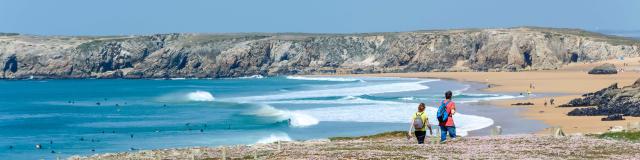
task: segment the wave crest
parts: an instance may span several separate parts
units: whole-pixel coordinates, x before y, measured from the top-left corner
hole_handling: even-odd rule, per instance
[[[196,92],[191,92],[187,94],[187,99],[191,101],[213,101],[214,99],[213,95],[211,93],[204,91],[194,91]]]
[[[198,90],[197,91],[189,92],[185,92],[171,93],[157,98],[158,101],[163,102],[207,102],[214,101],[215,99],[213,95],[210,92]]]
[[[316,118],[306,114],[301,113],[301,112],[285,110],[277,109],[269,105],[263,104],[261,104],[257,109],[247,114],[252,115],[264,117],[273,117],[277,119],[275,120],[282,121],[289,121],[289,125],[292,127],[306,127],[315,125],[319,123],[320,122]]]

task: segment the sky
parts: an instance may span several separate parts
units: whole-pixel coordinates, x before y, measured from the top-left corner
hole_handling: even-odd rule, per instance
[[[9,32],[42,35],[119,35],[187,32],[194,33],[249,32],[289,32],[334,33],[389,32],[439,29],[472,28],[502,28],[522,26],[534,26],[564,28],[577,28],[594,31],[630,34],[640,33],[640,1],[635,0],[449,0],[266,0],[0,0],[0,32]]]

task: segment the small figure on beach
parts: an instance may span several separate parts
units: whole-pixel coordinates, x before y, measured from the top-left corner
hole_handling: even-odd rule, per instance
[[[530,84],[530,89],[535,89],[535,85],[532,81]]]
[[[442,101],[440,107],[439,107],[436,115],[439,122],[440,129],[441,133],[441,142],[445,142],[448,133],[452,141],[456,138],[456,128],[454,123],[453,116],[456,112],[456,105],[452,100],[452,93],[451,91],[447,91],[446,93],[445,91],[445,100]]]
[[[409,137],[411,137],[411,131],[415,129],[414,133],[418,142],[418,144],[423,144],[426,134],[426,128],[428,128],[431,136],[432,134],[433,136],[431,125],[429,124],[427,115],[424,111],[426,107],[424,103],[420,103],[418,106],[418,111],[412,116],[411,123],[408,133]]]
[[[554,105],[554,100],[555,102],[554,98],[551,98],[550,101],[550,105],[554,106],[552,105]]]

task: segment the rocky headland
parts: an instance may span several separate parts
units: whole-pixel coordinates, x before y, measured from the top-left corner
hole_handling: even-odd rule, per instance
[[[572,29],[560,29],[529,27],[504,29],[483,29],[443,30],[385,33],[339,34],[267,33],[203,34],[185,33],[148,35],[144,36],[42,36],[0,33],[0,79],[55,78],[212,78],[260,75],[267,76],[301,74],[365,73],[413,72],[422,71],[511,71],[556,69],[569,63],[597,61],[619,57],[637,57],[640,53],[640,41],[626,38],[612,36]]]
[[[614,117],[613,115],[623,114],[625,116],[640,116],[640,78],[636,82],[631,85],[619,88],[617,83],[613,84],[608,87],[598,91],[591,93],[584,94],[583,97],[571,100],[568,103],[559,107],[587,107],[585,108],[576,108],[567,114],[571,116],[589,116],[604,115]],[[622,120],[622,117],[618,118]]]

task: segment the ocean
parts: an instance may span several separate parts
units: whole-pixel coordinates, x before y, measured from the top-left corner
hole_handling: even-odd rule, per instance
[[[454,101],[461,105],[495,99],[519,98],[518,94],[496,94],[482,93],[472,88],[470,84],[455,81],[431,79],[353,77],[306,77],[302,76],[274,77],[251,76],[231,79],[126,80],[117,79],[111,80],[94,79],[74,80],[36,80],[0,81],[0,158],[5,159],[47,159],[64,158],[74,155],[89,155],[98,153],[195,146],[209,146],[266,143],[278,141],[321,139],[336,136],[357,136],[397,130],[408,130],[410,117],[416,111],[419,101],[428,105],[427,111],[431,124],[436,124],[435,111],[446,90],[454,91]],[[494,119],[461,110],[454,118],[460,135],[466,135],[471,131],[486,128],[494,124]],[[42,146],[37,150],[36,145]]]

